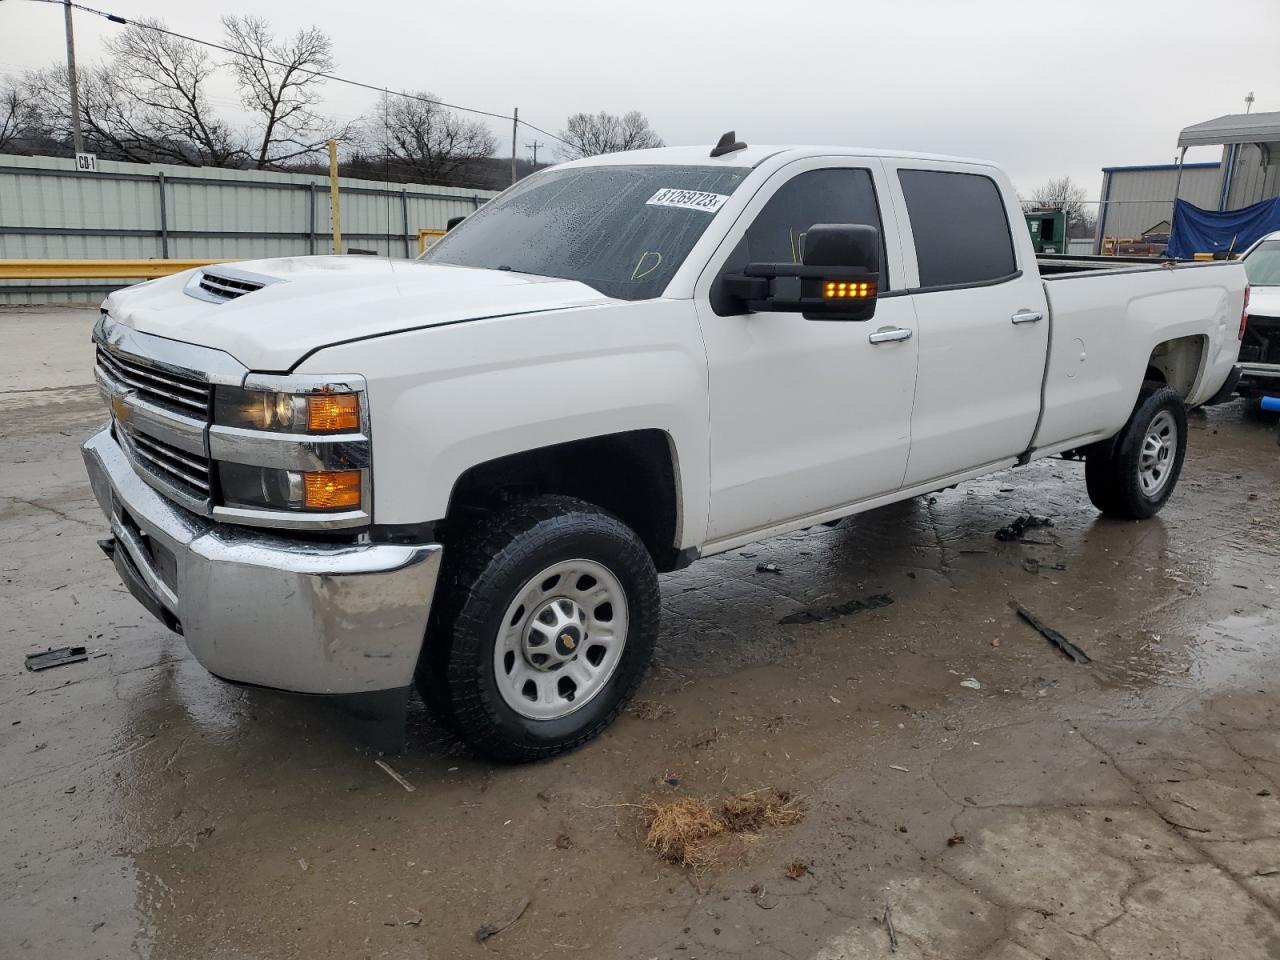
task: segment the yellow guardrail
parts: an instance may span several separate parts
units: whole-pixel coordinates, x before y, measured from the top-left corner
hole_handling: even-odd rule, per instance
[[[190,260],[168,259],[89,259],[67,260],[41,259],[0,259],[0,280],[114,279],[148,279],[165,276],[198,267],[232,261],[220,259],[198,259]]]

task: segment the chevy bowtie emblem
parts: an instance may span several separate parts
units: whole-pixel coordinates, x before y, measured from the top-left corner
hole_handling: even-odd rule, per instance
[[[125,404],[123,396],[112,396],[111,403],[111,409],[117,421],[124,422],[131,416],[131,409]]]
[[[561,635],[560,639],[566,649],[571,651],[575,649],[576,645],[576,641],[570,633],[566,632]]]

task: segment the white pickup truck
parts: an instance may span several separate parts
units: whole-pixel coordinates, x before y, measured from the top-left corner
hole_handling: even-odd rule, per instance
[[[1009,178],[992,163],[861,149],[745,146],[727,135],[717,147],[660,149],[591,158],[540,171],[489,202],[414,262],[350,256],[291,258],[211,266],[111,294],[96,325],[97,377],[112,418],[82,449],[112,536],[102,544],[134,596],[185,639],[198,661],[228,681],[341,697],[391,730],[401,729],[412,685],[468,744],[497,759],[535,760],[589,741],[615,718],[642,679],[659,630],[659,573],[759,539],[844,517],[1051,455],[1082,456],[1091,500],[1113,517],[1150,518],[1173,492],[1187,447],[1186,411],[1222,393],[1237,357],[1247,279],[1239,262],[1106,269],[1060,261],[1040,271]]]

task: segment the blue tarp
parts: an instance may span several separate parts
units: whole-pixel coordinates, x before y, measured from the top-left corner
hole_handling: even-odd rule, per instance
[[[1263,235],[1280,229],[1280,196],[1237,210],[1220,212],[1201,209],[1184,200],[1176,200],[1172,234],[1168,246],[1168,256],[1178,259],[1190,259],[1197,253],[1242,252]]]

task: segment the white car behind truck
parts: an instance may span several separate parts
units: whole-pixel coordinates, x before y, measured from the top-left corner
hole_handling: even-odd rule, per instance
[[[435,714],[478,750],[506,761],[543,758],[591,739],[613,720],[641,681],[659,629],[659,573],[761,538],[840,518],[1051,455],[1082,455],[1090,498],[1107,515],[1134,519],[1153,516],[1174,490],[1187,446],[1186,411],[1220,394],[1236,362],[1247,280],[1239,263],[1097,269],[1059,262],[1042,278],[1009,178],[992,163],[862,149],[749,147],[728,136],[715,148],[662,149],[597,157],[540,171],[488,203],[414,262],[357,257],[292,258],[213,266],[128,288],[107,298],[97,328],[97,380],[112,412],[110,422],[83,445],[93,489],[112,526],[104,546],[131,592],[176,632],[211,672],[230,681],[339,697],[399,730],[414,682]]]

